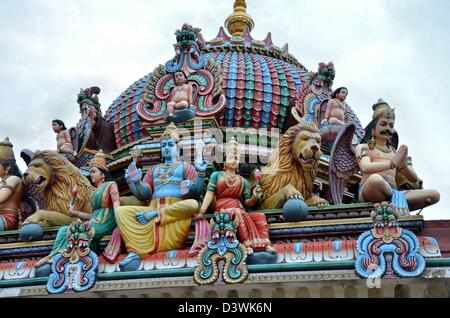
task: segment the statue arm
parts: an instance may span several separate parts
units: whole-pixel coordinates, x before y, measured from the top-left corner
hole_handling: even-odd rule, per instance
[[[368,153],[367,145],[363,144],[359,144],[355,149],[355,153],[358,159],[358,163],[359,167],[363,174],[368,174],[379,173],[384,171],[393,169],[392,162],[372,162],[370,157]]]
[[[203,200],[202,204],[200,208],[200,214],[205,214],[207,210],[211,204],[215,196],[215,194],[213,191],[209,190],[208,190]]]
[[[117,185],[114,181],[109,188],[109,193],[112,201],[114,210],[116,210],[119,206],[120,208],[120,196]]]
[[[151,194],[151,190],[150,186],[140,181],[137,183],[129,183],[129,188],[134,196],[135,196],[141,201],[146,201],[150,198]]]
[[[192,86],[188,84],[188,100],[189,106],[193,104],[193,90]]]
[[[21,182],[20,179],[12,178],[11,177],[6,181],[6,185],[0,186],[0,204],[6,203],[14,194],[17,188],[18,182]]]
[[[324,118],[322,122],[324,122],[328,121],[330,117],[331,111],[334,105],[334,101],[332,98],[329,102],[328,100],[327,107]]]
[[[250,191],[250,186],[248,180],[244,179],[243,182],[244,182],[243,191],[244,204],[245,208],[250,209],[252,209],[257,204],[259,200],[257,194],[257,192],[259,188],[259,186],[255,187],[255,188],[252,195]]]
[[[69,210],[69,214],[70,216],[79,218],[83,220],[90,220],[91,216],[91,214],[75,210]]]
[[[410,158],[409,156],[405,167],[403,168],[398,168],[398,171],[402,173],[409,181],[414,183],[418,181],[419,180],[418,176],[412,166],[411,156]]]
[[[71,138],[69,133],[66,129],[64,132],[65,142],[71,144],[72,144]]]

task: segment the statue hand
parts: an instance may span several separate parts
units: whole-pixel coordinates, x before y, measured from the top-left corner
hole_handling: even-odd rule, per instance
[[[205,173],[207,168],[207,163],[203,158],[202,161],[199,161],[195,162],[194,166],[196,170],[200,173]]]
[[[259,200],[261,200],[263,195],[262,191],[259,185],[258,185],[254,188],[253,192],[253,196],[255,197]]]
[[[406,164],[407,159],[408,151],[407,147],[405,145],[401,145],[398,150],[394,155],[392,160],[396,168],[403,168]]]
[[[183,180],[180,184],[180,194],[182,195],[186,195],[189,191],[190,188],[192,184],[193,183],[189,180]]]
[[[141,169],[137,168],[136,164],[133,162],[129,165],[128,169],[125,169],[125,178],[128,183],[132,183],[136,184],[140,182],[142,177],[142,173]]]

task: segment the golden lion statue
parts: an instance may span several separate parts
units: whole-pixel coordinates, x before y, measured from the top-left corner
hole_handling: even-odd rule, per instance
[[[87,178],[71,163],[65,157],[54,151],[47,150],[45,151],[36,151],[23,176],[25,184],[32,189],[34,193],[43,195],[46,210],[39,210],[24,220],[23,225],[32,224],[38,224],[42,227],[58,226],[71,224],[76,218],[70,217],[68,211],[72,196],[72,190],[75,185],[79,193],[76,198],[75,209],[83,212],[90,213],[91,209],[90,194],[95,192],[95,187],[92,186]]]
[[[302,120],[299,124],[289,128],[284,135],[280,138],[279,145],[271,155],[267,166],[263,168],[260,185],[263,195],[262,209],[268,209],[281,208],[287,200],[294,198],[302,199],[309,206],[317,205],[320,206],[328,204],[326,200],[312,194],[313,184],[316,176],[320,158],[322,154],[320,149],[321,139],[320,133],[318,129],[315,125]]]

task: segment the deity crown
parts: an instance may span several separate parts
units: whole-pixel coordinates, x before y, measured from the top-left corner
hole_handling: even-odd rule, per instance
[[[239,152],[239,145],[235,138],[234,137],[229,141],[227,142],[226,147],[226,154],[231,154],[229,153],[238,154]]]
[[[95,167],[108,171],[105,155],[101,149],[100,151],[96,153],[93,160],[92,159],[89,166],[92,167],[90,168]]]
[[[5,140],[1,141],[0,144],[0,160],[15,160],[15,158],[13,150],[13,146],[8,137],[6,137]]]
[[[372,107],[373,111],[374,111],[372,119],[378,119],[383,117],[386,118],[395,120],[395,109],[390,107],[390,105],[382,99],[380,98],[377,103],[375,103]]]
[[[173,122],[167,126],[165,130],[161,136],[161,140],[168,139],[174,139],[177,143],[179,140],[179,138],[178,129],[174,123]]]

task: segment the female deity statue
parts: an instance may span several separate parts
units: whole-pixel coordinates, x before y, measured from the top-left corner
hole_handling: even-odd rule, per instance
[[[231,214],[233,218],[238,218],[239,222],[237,234],[240,242],[246,247],[248,256],[256,251],[264,251],[276,254],[276,250],[272,246],[269,237],[267,220],[263,213],[247,213],[244,208],[252,208],[257,204],[262,193],[258,185],[251,195],[249,182],[237,173],[239,162],[239,158],[238,143],[233,139],[227,144],[226,155],[226,161],[224,165],[224,171],[215,172],[211,175],[205,196],[199,212],[195,219],[201,219],[215,198],[216,200],[215,213],[227,212]]]
[[[116,227],[115,216],[115,211],[120,205],[120,198],[117,185],[114,181],[109,181],[111,179],[103,152],[100,150],[95,156],[90,165],[90,176],[92,183],[96,186],[97,190],[91,197],[92,209],[93,213],[86,213],[69,209],[70,215],[85,220],[89,220],[90,225],[95,231],[92,242],[100,240],[103,236],[111,234]],[[54,256],[66,249],[67,241],[67,232],[70,226],[64,226],[59,229],[51,253],[35,264],[35,268],[50,262]]]
[[[21,179],[22,175],[16,163],[12,148],[13,146],[7,137],[6,139],[0,142],[0,231],[17,230],[18,228],[19,214],[19,209],[23,194],[23,187]]]

